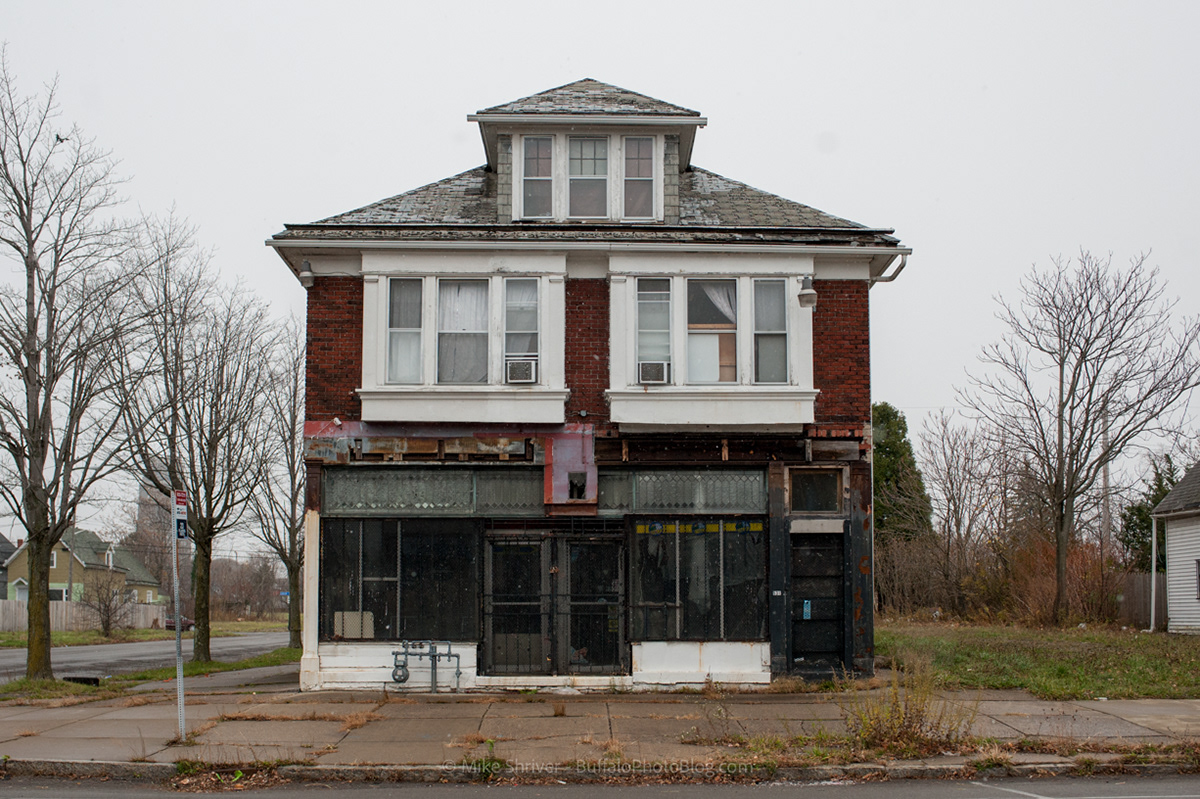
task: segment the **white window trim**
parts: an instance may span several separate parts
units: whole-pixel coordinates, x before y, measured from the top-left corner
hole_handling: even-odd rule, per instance
[[[49,568],[53,569],[57,567],[57,550],[52,550],[50,554],[50,564]]]
[[[609,220],[650,223],[663,220],[664,137],[660,134],[641,132],[594,132],[579,130],[566,133],[547,131],[533,131],[513,136],[512,155],[512,205],[514,221],[577,221],[584,222]],[[608,140],[608,215],[601,217],[570,217],[569,212],[569,143],[570,138],[603,138]],[[653,140],[653,214],[649,217],[625,217],[624,212],[625,144],[627,138],[649,138]],[[524,139],[528,138],[552,138],[552,212],[550,216],[525,217],[523,209],[524,188]]]
[[[565,256],[548,255],[494,258],[487,255],[463,254],[452,258],[430,254],[381,254],[364,257],[363,369],[361,385],[357,392],[363,404],[363,421],[561,423],[565,420],[565,402],[568,395],[565,383]],[[438,384],[437,379],[438,281],[442,279],[488,279],[489,382],[482,384]],[[422,282],[421,383],[391,384],[387,382],[387,322],[389,278],[419,278]],[[529,384],[504,383],[505,278],[537,278],[539,341],[537,382]]]
[[[609,400],[612,420],[626,429],[649,431],[704,427],[715,429],[801,429],[814,421],[813,355],[812,310],[801,308],[796,300],[804,274],[813,274],[812,258],[803,256],[774,262],[756,260],[687,258],[659,259],[657,263],[631,256],[626,262],[615,256],[611,261],[610,337],[611,347]],[[738,298],[737,382],[694,384],[688,383],[686,282],[689,278],[737,279]],[[672,364],[668,383],[661,385],[638,384],[637,361],[637,280],[640,276],[671,279],[671,342]],[[788,383],[754,383],[753,281],[760,279],[784,279],[785,287]]]

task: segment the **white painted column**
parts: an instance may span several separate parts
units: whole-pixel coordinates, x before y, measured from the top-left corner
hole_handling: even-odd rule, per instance
[[[320,513],[316,510],[307,510],[305,514],[305,531],[303,577],[304,584],[302,638],[303,651],[301,661],[300,684],[301,690],[316,690],[320,685],[320,663],[318,653],[319,593]]]

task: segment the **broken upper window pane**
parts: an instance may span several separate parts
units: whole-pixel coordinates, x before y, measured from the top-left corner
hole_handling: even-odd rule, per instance
[[[790,507],[793,512],[814,512],[837,513],[842,511],[841,494],[841,472],[830,470],[793,469],[790,474]]]

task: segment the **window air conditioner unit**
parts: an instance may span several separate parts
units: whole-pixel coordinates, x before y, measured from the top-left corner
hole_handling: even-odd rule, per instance
[[[505,383],[524,384],[536,383],[537,378],[537,361],[530,359],[522,359],[518,360],[508,360],[505,364]]]
[[[669,362],[638,362],[638,382],[641,384],[664,384],[668,382],[669,374]]]

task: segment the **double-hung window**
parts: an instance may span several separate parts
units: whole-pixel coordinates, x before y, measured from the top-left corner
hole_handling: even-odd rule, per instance
[[[625,137],[624,142],[624,188],[623,197],[625,218],[652,218],[654,214],[654,139],[649,137]]]
[[[505,284],[505,381],[516,383],[532,383],[537,381],[537,365],[539,349],[538,318],[538,280],[531,278],[507,278]]]
[[[569,216],[573,218],[604,218],[609,216],[608,203],[608,139],[597,137],[570,137],[568,141],[569,161]]]
[[[786,317],[786,285],[784,280],[754,280],[754,383],[788,383]]]
[[[637,283],[637,355],[638,381],[645,383],[667,383],[670,379],[671,345],[670,321],[671,317],[670,278],[638,278]]]
[[[444,384],[470,384],[487,383],[489,378],[488,362],[489,314],[487,280],[440,280],[438,286],[437,381]]]
[[[691,279],[687,281],[688,379],[690,383],[737,383],[737,281],[732,279]]]
[[[553,137],[528,137],[524,138],[523,183],[523,200],[524,216],[532,218],[544,218],[553,216],[553,180],[552,165]]]
[[[421,382],[422,279],[394,279],[390,281],[388,303],[387,378],[390,383],[412,384]]]

